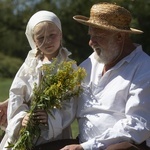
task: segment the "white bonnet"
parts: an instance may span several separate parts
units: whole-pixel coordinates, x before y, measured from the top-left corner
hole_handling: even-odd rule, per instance
[[[61,27],[61,23],[59,18],[52,12],[43,10],[36,12],[29,20],[27,25],[26,27],[26,31],[25,33],[29,43],[32,49],[36,49],[36,48],[35,41],[34,43],[32,32],[33,34],[33,30],[35,26],[36,25],[41,22],[44,21],[49,21],[55,24],[60,30],[61,31],[62,31]]]

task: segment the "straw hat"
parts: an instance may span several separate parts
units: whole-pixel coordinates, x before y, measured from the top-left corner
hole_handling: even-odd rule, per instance
[[[84,16],[78,15],[74,16],[73,19],[85,25],[108,30],[112,30],[117,31],[130,33],[139,34],[143,33],[143,31],[137,29],[131,28],[130,29],[130,24],[132,17],[129,11],[122,7],[115,4],[105,3],[98,3],[93,5],[90,11],[90,18]]]

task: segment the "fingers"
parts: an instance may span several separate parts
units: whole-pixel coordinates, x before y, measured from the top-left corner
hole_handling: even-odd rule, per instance
[[[78,144],[71,144],[73,145],[68,145],[64,147],[61,149],[59,150],[83,150],[82,146]]]
[[[66,146],[59,150],[77,150],[73,147],[71,146],[73,145],[70,145]]]
[[[38,122],[45,125],[46,127],[48,123],[48,116],[46,112],[47,111],[40,110],[38,110],[34,112],[33,116],[33,120],[36,122]],[[28,122],[29,122],[29,118],[30,114],[29,113],[23,118],[22,122],[22,126],[27,126]]]
[[[27,114],[26,115],[23,119],[22,122],[22,126],[25,126],[26,127],[29,121],[29,118],[30,114],[29,113]]]
[[[34,115],[34,120],[38,121],[40,123],[47,125],[48,123],[48,116],[46,112],[47,111],[41,110],[37,110],[36,112],[35,110],[33,117]]]

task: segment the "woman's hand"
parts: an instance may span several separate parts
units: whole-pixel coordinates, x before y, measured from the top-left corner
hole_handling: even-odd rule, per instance
[[[30,113],[27,113],[23,119],[22,122],[22,126],[26,127],[29,121],[29,119]]]

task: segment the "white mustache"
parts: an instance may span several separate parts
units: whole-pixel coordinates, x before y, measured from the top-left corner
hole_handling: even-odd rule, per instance
[[[100,49],[102,48],[98,45],[91,45],[92,49]]]
[[[102,48],[93,46],[92,49],[98,54],[96,55],[100,55],[103,50]]]

